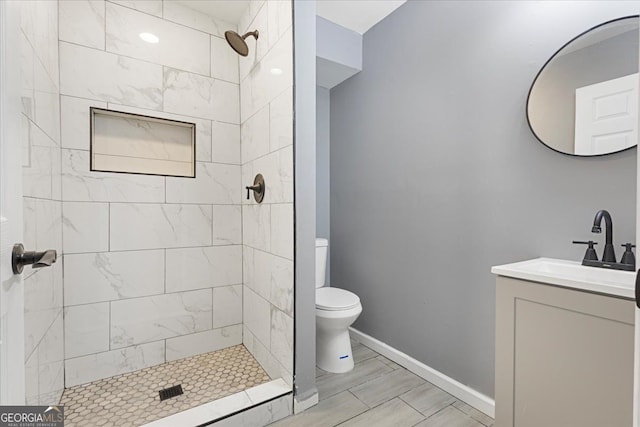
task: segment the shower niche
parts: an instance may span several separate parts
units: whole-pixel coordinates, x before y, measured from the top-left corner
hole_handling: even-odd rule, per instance
[[[136,114],[90,107],[90,171],[116,172],[184,177],[195,178],[195,162],[196,124],[187,122],[158,118]]]

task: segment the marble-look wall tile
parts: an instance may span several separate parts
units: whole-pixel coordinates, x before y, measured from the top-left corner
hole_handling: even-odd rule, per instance
[[[163,363],[165,359],[165,345],[164,340],[125,348],[76,358],[68,359],[65,362],[65,386],[70,387],[104,378],[135,371],[141,369]]]
[[[20,53],[20,86],[22,114],[22,128],[21,143],[23,150],[23,224],[25,231],[24,242],[27,249],[62,249],[62,237],[60,175],[60,118],[59,95],[58,28],[58,2],[48,1],[32,1],[28,2],[16,2],[20,15],[19,47]],[[50,404],[58,401],[63,389],[63,360],[64,356],[62,310],[62,261],[46,269],[34,269],[28,266],[23,273],[24,305],[24,336],[26,401],[31,404]]]
[[[241,126],[241,156],[243,164],[265,155],[269,153],[269,139],[270,135],[269,128],[270,122],[269,107],[268,105],[246,120]]]
[[[238,24],[238,28],[239,32],[243,33],[248,27],[249,29],[250,24],[255,18],[258,13],[262,8],[266,0],[252,0],[248,2],[248,5],[244,12],[240,18]]]
[[[207,14],[193,9],[183,4],[173,1],[165,1],[163,5],[163,18],[213,35],[223,39],[224,32],[228,30],[237,31],[237,25],[218,19]]]
[[[61,241],[61,210],[58,202],[47,199],[36,199],[23,197],[23,222],[24,236],[22,242],[25,248],[52,248],[60,250],[62,246]],[[40,270],[27,267],[22,274],[24,280]],[[49,213],[50,217],[46,216]]]
[[[50,328],[56,318],[62,310],[62,282],[61,267],[60,263],[56,263],[49,268],[40,270],[36,273],[31,275],[24,280],[24,297],[25,305],[24,309],[25,351],[25,356],[29,357],[33,351],[37,349],[38,344]]]
[[[60,401],[64,388],[64,361],[45,367],[41,366],[39,374],[39,404],[43,406],[49,406],[52,402],[56,403]]]
[[[62,394],[64,387],[63,367],[64,363],[63,317],[61,311],[52,325],[44,336],[38,347],[38,361],[39,365],[38,378],[38,391],[40,403],[46,405],[58,402]]]
[[[292,39],[292,34],[290,29],[285,34],[265,56],[260,63],[260,67],[254,67],[248,75],[242,81],[240,88],[241,110],[241,120],[243,122],[281,94],[293,84]],[[282,73],[271,73],[272,69],[279,69]]]
[[[213,289],[213,328],[218,328],[232,325],[241,324],[243,320],[242,303],[242,285],[235,285],[231,286],[219,287]]]
[[[59,145],[60,135],[60,118],[58,82],[54,81],[41,62],[37,60],[34,63],[34,76],[35,80],[34,105],[35,122],[47,135],[47,136],[55,141],[55,145]]]
[[[166,340],[166,358],[167,362],[221,349],[237,345],[242,343],[242,325],[239,324],[183,336],[172,338]]]
[[[59,36],[60,40],[98,49],[104,50],[105,46],[105,0],[59,0]]]
[[[293,386],[293,378],[292,373],[285,369],[271,353],[268,347],[263,344],[253,333],[247,326],[245,321],[243,328],[243,343],[248,350],[254,357],[271,378],[282,378],[289,386]]]
[[[90,146],[90,107],[107,108],[107,103],[99,101],[85,99],[66,96],[60,96],[61,112],[61,147],[80,150],[89,150]],[[74,0],[65,0],[70,3]]]
[[[275,151],[279,149],[293,144],[293,87],[290,87],[270,103],[270,151]]]
[[[27,359],[25,365],[25,404],[30,405],[38,405],[39,401],[38,388],[38,375],[39,371],[38,360],[38,352],[34,351]]]
[[[292,25],[292,0],[272,0],[267,1],[268,15],[269,41],[269,47],[272,47],[285,33]]]
[[[237,84],[232,83],[174,69],[164,67],[164,111],[191,116],[238,124],[239,120],[239,89]]]
[[[65,353],[65,358],[72,358],[97,353],[104,352],[109,350],[109,318],[110,314],[109,309],[109,303],[104,303],[90,304],[64,308],[64,331]]]
[[[243,244],[266,251],[271,250],[271,205],[262,205],[254,204],[252,205],[245,205],[242,207],[243,211]]]
[[[51,199],[52,193],[52,163],[51,158],[57,150],[53,148],[32,145],[30,151],[30,161],[29,165],[23,168],[23,196],[30,197],[47,199]]]
[[[62,202],[62,247],[65,254],[89,252],[100,252],[109,250],[109,205],[106,203],[92,203]]]
[[[275,254],[289,259],[293,259],[294,222],[293,221],[293,204],[279,204],[271,206],[271,251]]]
[[[34,61],[36,60],[34,52],[24,32],[20,31],[19,36],[20,65],[21,89],[21,101],[22,113],[31,120],[35,120],[34,105],[35,92]]]
[[[208,76],[210,72],[210,36],[202,32],[127,8],[115,4],[107,3],[106,8],[106,50],[110,52]],[[139,37],[140,29],[153,34],[159,38],[160,42],[152,46]]]
[[[212,129],[212,122],[208,120],[187,116],[157,111],[149,110],[111,103],[108,103],[108,108],[117,111],[143,115],[172,120],[194,123],[196,126],[196,160],[209,162],[211,161]]]
[[[212,209],[210,205],[171,205],[149,204],[110,204],[110,247],[112,251],[163,248],[171,248],[191,246],[211,246],[212,234]]]
[[[37,223],[37,208],[38,199],[23,197],[23,245],[27,248],[33,248],[37,247],[37,234],[36,227],[32,225]]]
[[[241,151],[240,126],[221,122],[212,122],[212,161],[221,163],[240,164],[241,162]]]
[[[268,183],[268,191],[265,195],[263,203],[293,203],[293,146],[289,146],[257,159],[253,162],[253,171],[257,173],[258,171],[262,173]]]
[[[58,65],[58,6],[57,2],[45,0],[20,2],[21,11],[20,16],[21,21],[20,26],[33,48],[35,56],[42,64],[53,82],[58,82],[59,78]]]
[[[240,205],[213,205],[213,245],[221,245],[242,244],[242,214]]]
[[[85,304],[154,295],[164,293],[164,250],[108,252],[69,255],[65,255],[64,263],[65,289],[65,306]]]
[[[253,254],[253,266],[252,281],[248,284],[253,290],[290,316],[293,316],[293,261],[263,251],[255,250]]]
[[[111,348],[113,349],[204,331],[212,328],[212,289],[194,291],[115,301],[111,303]]]
[[[125,202],[164,202],[165,194],[164,177],[118,173],[94,172],[89,170],[89,151],[62,149],[62,192],[63,200],[68,201]]]
[[[163,10],[163,0],[108,0],[110,2],[149,14],[154,15],[159,17],[162,16]]]
[[[34,74],[35,70],[35,54],[24,32],[20,31],[19,39],[20,61],[20,100],[23,114],[31,120],[35,120],[34,100],[35,98],[35,78]]]
[[[238,284],[242,283],[242,248],[239,244],[234,246],[221,246],[194,248],[166,249],[166,292],[175,292]]]
[[[166,203],[240,204],[243,191],[240,180],[241,176],[241,171],[240,166],[223,164],[207,163],[197,163],[196,168],[196,179],[189,179],[168,177],[166,180]]]
[[[52,174],[52,199],[58,201],[62,201],[62,173],[61,154],[60,150],[56,149],[53,154],[54,154],[51,160]]]
[[[268,348],[270,344],[271,304],[250,289],[246,287],[243,290],[243,314],[244,324],[263,345]]]
[[[239,82],[239,65],[238,54],[233,50],[230,47],[224,38],[220,38],[215,36],[211,36],[211,77],[218,79],[227,81],[238,84]]]
[[[256,175],[263,171],[257,170],[254,171],[254,162],[243,163],[241,170],[242,181],[243,185],[247,185],[246,183],[253,183]],[[251,205],[256,204],[255,200],[252,196],[247,200],[246,195],[242,199],[242,205]],[[267,193],[269,191],[269,181],[264,181],[267,185]],[[265,199],[267,196],[266,192],[265,194]]]
[[[250,72],[263,58],[269,49],[269,36],[267,8],[265,3],[259,10],[256,16],[247,27],[243,28],[239,27],[241,34],[251,31],[258,30],[259,34],[258,41],[251,37],[246,40],[249,47],[249,54],[245,57],[239,57],[239,64],[240,80],[243,81]]]
[[[162,87],[163,83],[162,66],[64,42],[60,42],[60,76],[61,94],[129,105],[157,110],[162,110]]]
[[[271,316],[270,351],[273,355],[289,372],[293,372],[293,319],[276,308],[271,307]]]
[[[25,122],[26,127],[23,129],[24,145],[28,146],[30,151],[30,147],[36,147],[57,148],[57,142],[53,139],[46,133],[34,122],[28,119],[25,119],[26,123]],[[27,162],[22,164],[27,167],[31,163],[30,159],[27,159]]]
[[[255,260],[255,256],[254,254],[256,250],[247,245],[243,245],[243,285],[249,287],[255,291],[253,292],[257,292],[256,288],[254,284]]]
[[[247,247],[245,254],[244,266],[245,270],[245,279],[244,284],[266,300],[270,300],[271,275],[273,264],[272,255],[261,250],[252,249]]]
[[[24,223],[25,229],[35,229],[35,245],[30,247],[41,249],[53,248],[59,251],[62,249],[62,213],[61,202],[53,200],[39,199],[32,199],[34,204],[30,205],[35,209],[35,222]]]

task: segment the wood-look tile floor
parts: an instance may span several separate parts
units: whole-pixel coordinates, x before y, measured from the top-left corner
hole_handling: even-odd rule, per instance
[[[316,369],[316,382],[319,393],[319,404],[300,414],[292,416],[270,425],[281,427],[332,427],[336,426],[355,427],[483,427],[493,427],[494,420],[372,350],[361,344],[353,343],[353,356],[356,363],[354,370],[344,374],[332,374]]]
[[[138,426],[235,393],[271,380],[267,374],[243,345],[237,345],[232,347],[166,363],[125,374],[65,389],[60,403],[65,406],[65,427],[87,427],[92,426],[115,427],[129,427]],[[184,394],[160,402],[159,390],[179,384],[183,387]]]

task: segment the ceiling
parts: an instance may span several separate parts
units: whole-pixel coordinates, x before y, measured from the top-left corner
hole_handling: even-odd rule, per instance
[[[380,21],[393,12],[393,11],[406,2],[406,0],[317,0],[317,15],[360,34],[363,34]]]
[[[403,4],[407,0],[317,0],[317,15],[360,34],[364,33]],[[174,0],[190,8],[232,23],[238,23],[243,13],[249,4],[249,0]]]

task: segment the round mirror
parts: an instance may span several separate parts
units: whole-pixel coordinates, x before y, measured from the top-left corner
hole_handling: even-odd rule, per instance
[[[536,76],[529,92],[527,103],[527,120],[535,136],[544,144],[554,150],[565,154],[581,156],[598,156],[626,150],[636,145],[638,122],[638,56],[639,48],[638,15],[605,22],[583,33],[567,43],[550,58]]]

